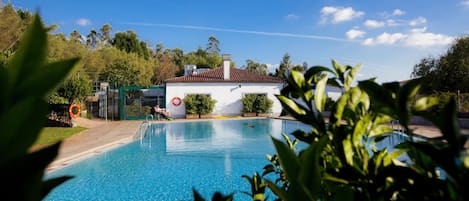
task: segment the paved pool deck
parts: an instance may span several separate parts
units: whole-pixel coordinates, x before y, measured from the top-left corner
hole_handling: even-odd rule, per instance
[[[95,119],[91,120],[83,118],[77,118],[72,121],[77,125],[88,129],[64,140],[59,151],[59,154],[55,160],[51,163],[47,169],[47,171],[52,171],[83,159],[123,145],[131,142],[135,140],[135,136],[143,120],[115,121],[107,121],[99,119]],[[419,125],[412,125],[411,127],[416,134],[430,138],[441,136],[440,131],[435,127]],[[202,120],[175,119],[174,121],[169,121],[170,122],[201,121],[204,121]],[[167,123],[168,121],[152,121],[152,123]],[[468,134],[469,130],[465,129],[463,133]]]

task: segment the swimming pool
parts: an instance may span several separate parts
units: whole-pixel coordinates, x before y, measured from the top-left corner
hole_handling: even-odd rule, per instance
[[[289,134],[298,129],[309,130],[311,127],[295,121],[272,119],[246,119],[241,120],[219,120],[187,122],[154,123],[147,131],[144,138],[118,148],[108,151],[55,171],[46,176],[53,177],[65,175],[71,175],[76,177],[54,189],[44,200],[193,200],[192,189],[196,189],[204,198],[210,200],[212,195],[218,191],[224,194],[234,193],[234,200],[253,200],[240,191],[250,191],[250,184],[240,176],[245,175],[252,176],[254,172],[262,173],[262,168],[269,163],[265,154],[274,154],[275,152],[270,136],[281,139],[281,133]],[[377,144],[379,148],[392,146],[405,140],[407,136],[399,135],[392,135],[392,137]]]
[[[271,119],[251,119],[249,120],[218,120],[194,122],[177,122],[154,124],[147,131],[145,138],[90,158],[55,171],[46,176],[53,177],[63,175],[72,175],[76,177],[59,186],[48,195],[45,200],[193,200],[192,189],[195,188],[205,199],[210,199],[214,192],[219,191],[225,194],[234,193],[235,200],[251,200],[251,198],[239,191],[249,191],[250,187],[247,181],[240,176],[245,175],[251,176],[255,172],[262,172],[262,168],[269,163],[266,158],[266,154],[273,154],[274,150],[270,135],[280,139],[281,133],[290,133],[297,129],[308,129],[310,127],[294,121]]]

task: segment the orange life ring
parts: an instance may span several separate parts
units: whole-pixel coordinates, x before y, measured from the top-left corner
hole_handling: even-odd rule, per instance
[[[181,98],[177,97],[173,97],[171,101],[172,105],[176,107],[180,106],[182,103],[182,102]]]
[[[74,103],[75,104],[71,104],[69,108],[69,113],[71,118],[74,118],[79,117],[80,113],[80,107],[79,105]]]

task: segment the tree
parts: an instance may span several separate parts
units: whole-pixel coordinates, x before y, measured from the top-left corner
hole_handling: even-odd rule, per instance
[[[158,43],[156,46],[155,50],[155,54],[154,57],[158,59],[162,56],[164,49],[163,45],[162,43]]]
[[[22,25],[20,16],[18,16],[17,12],[16,12],[11,4],[9,4],[4,7],[0,9],[0,45],[0,51],[3,51],[14,48],[18,43],[19,39],[22,34]]]
[[[57,91],[59,96],[66,98],[69,102],[70,103],[77,102],[75,101],[82,102],[87,96],[91,95],[92,91],[92,86],[90,81],[87,75],[78,73],[65,80],[65,81],[62,87],[60,87]]]
[[[254,72],[263,75],[267,75],[267,65],[265,64],[261,64],[257,62],[251,61],[253,60],[247,59],[249,60],[246,60],[247,65],[246,66],[246,70],[251,71],[249,72]]]
[[[101,27],[103,28],[100,28],[100,39],[102,44],[107,47],[111,45],[111,41],[112,39],[110,35],[110,33],[112,30],[112,26],[108,24],[106,24]]]
[[[119,32],[115,34],[113,41],[113,46],[120,50],[122,50],[128,53],[132,52],[141,55],[142,52],[137,35],[134,31],[130,30],[126,32]]]
[[[291,66],[292,66],[290,59],[290,56],[287,52],[283,57],[278,69],[276,69],[276,71],[275,76],[280,78],[285,79],[286,77],[286,73],[291,70]]]
[[[86,37],[86,43],[89,48],[93,49],[97,49],[99,47],[100,37],[96,30],[92,29],[88,35]]]
[[[80,43],[83,43],[83,39],[81,34],[76,30],[74,30],[71,34],[70,32],[69,39],[72,42]]]
[[[209,55],[219,55],[220,50],[219,45],[220,42],[219,41],[216,37],[212,35],[212,36],[209,37],[207,46],[206,51]]]
[[[447,92],[451,91],[455,93],[458,89],[462,92],[469,92],[469,35],[456,39],[453,45],[448,49],[446,53],[439,58],[435,58],[429,57],[421,59],[419,63],[415,65],[411,77],[416,78],[422,77],[426,83],[423,87],[423,93],[432,93],[433,91],[442,92]]]
[[[170,54],[174,64],[178,67],[178,72],[176,72],[175,76],[182,76],[184,72],[184,53],[182,49],[178,48],[173,48],[175,49],[171,49]]]
[[[143,41],[140,41],[139,46],[140,44],[140,54],[138,54],[147,60],[151,57],[150,56],[147,46],[147,43]]]
[[[152,83],[157,85],[161,84],[167,79],[175,76],[175,75],[179,70],[178,66],[176,65],[168,54],[164,54],[161,58],[159,62],[159,64],[155,70],[155,71],[154,75],[152,79]]]

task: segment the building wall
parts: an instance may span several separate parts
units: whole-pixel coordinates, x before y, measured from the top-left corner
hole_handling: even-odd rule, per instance
[[[244,93],[266,93],[270,99],[274,102],[272,112],[275,116],[279,115],[282,109],[281,105],[275,96],[279,94],[283,84],[281,83],[166,83],[166,108],[174,117],[179,118],[185,117],[185,112],[184,103],[178,106],[171,105],[171,102],[174,97],[184,98],[186,94],[192,94],[196,93],[203,94],[210,94],[212,98],[217,101],[212,115],[219,115],[234,116],[242,114],[242,105],[241,98]]]

